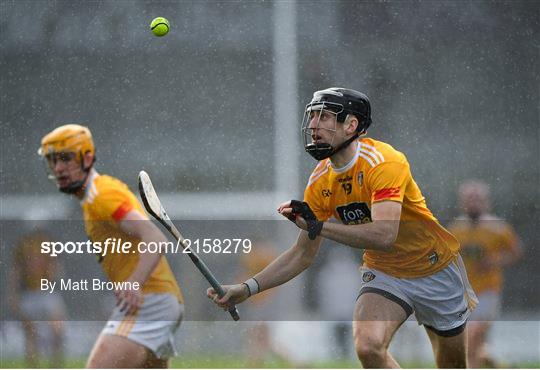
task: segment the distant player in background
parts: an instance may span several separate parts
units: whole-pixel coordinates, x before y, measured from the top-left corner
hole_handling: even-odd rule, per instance
[[[98,257],[98,261],[111,281],[138,282],[142,288],[116,291],[117,305],[92,350],[86,366],[91,368],[163,368],[168,366],[168,358],[175,354],[173,336],[179,325],[183,314],[183,299],[178,285],[165,257],[156,253],[139,253],[136,247],[139,242],[166,242],[167,238],[148,218],[138,200],[125,184],[113,177],[99,174],[94,168],[95,150],[92,136],[88,128],[80,125],[71,124],[59,127],[43,137],[39,153],[45,161],[51,177],[56,183],[61,192],[73,195],[81,201],[87,235],[94,242],[103,242],[109,237],[131,242],[133,246],[129,253],[116,253]]]
[[[288,352],[273,341],[272,334],[273,326],[271,322],[264,321],[265,317],[272,317],[271,313],[264,314],[272,309],[271,300],[272,292],[267,291],[262,293],[249,302],[250,304],[246,307],[249,311],[247,313],[249,318],[249,312],[256,313],[258,317],[262,317],[263,321],[253,321],[249,323],[253,325],[248,329],[246,355],[248,368],[262,368],[268,360],[277,360],[290,367],[294,364]],[[244,254],[241,258],[242,274],[239,276],[239,280],[244,280],[261,270],[274,260],[278,254],[274,245],[268,242],[257,241],[254,245],[250,253]]]
[[[50,330],[51,338],[51,351],[50,365],[54,368],[60,368],[63,364],[64,321],[66,317],[66,310],[62,296],[57,292],[43,294],[40,289],[41,279],[56,280],[59,276],[59,266],[57,258],[40,253],[42,242],[52,241],[53,239],[46,231],[37,226],[36,228],[21,238],[14,249],[12,262],[8,277],[8,301],[12,311],[17,319],[21,321],[23,328],[25,340],[25,360],[28,368],[35,368],[39,366],[40,350],[39,346],[40,324],[46,324]]]
[[[479,298],[479,304],[470,319],[468,331],[468,350],[469,366],[473,368],[494,367],[496,362],[488,355],[486,345],[488,331],[493,321],[498,318],[501,304],[501,290],[503,282],[503,268],[514,263],[520,258],[521,254],[518,238],[510,225],[499,218],[490,213],[489,186],[481,181],[468,180],[459,187],[459,202],[463,213],[449,228],[461,243],[461,251],[471,284]]]
[[[339,359],[346,361],[350,360],[352,349],[352,328],[350,324],[350,318],[352,314],[356,298],[360,288],[360,283],[358,267],[361,257],[357,250],[345,247],[340,244],[333,242],[327,242],[327,248],[319,253],[324,253],[324,260],[318,274],[315,279],[315,283],[318,288],[319,310],[325,320],[329,320],[332,326],[332,334],[329,345],[329,349],[335,351],[336,360]]]
[[[230,302],[238,303],[257,293],[286,283],[310,266],[318,252],[323,237],[356,248],[365,249],[360,291],[353,314],[353,333],[356,352],[364,367],[394,368],[399,366],[388,350],[391,341],[398,329],[413,312],[419,323],[424,325],[432,344],[438,367],[466,368],[465,328],[467,319],[476,303],[476,298],[467,280],[465,269],[459,255],[459,244],[455,237],[442,226],[427,207],[425,199],[412,176],[410,167],[405,155],[387,144],[364,136],[371,123],[371,105],[366,95],[354,90],[342,88],[331,88],[315,92],[311,101],[306,107],[302,127],[305,150],[319,161],[309,180],[304,193],[304,201],[292,200],[279,205],[278,212],[301,229],[297,241],[263,270],[241,284],[226,286],[226,294],[220,299],[211,287],[206,294],[220,307],[227,309]],[[341,223],[327,222],[332,216]]]

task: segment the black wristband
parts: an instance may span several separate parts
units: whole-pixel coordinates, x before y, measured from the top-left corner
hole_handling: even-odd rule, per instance
[[[308,232],[308,236],[310,240],[314,240],[321,233],[323,225],[323,221],[313,220],[309,220],[311,221],[307,221]]]
[[[296,223],[296,215],[303,217],[307,224],[307,228],[308,234],[309,239],[313,240],[322,232],[323,222],[318,220],[313,212],[310,207],[308,203],[296,200],[291,200],[291,207],[293,211],[291,215],[290,220]]]

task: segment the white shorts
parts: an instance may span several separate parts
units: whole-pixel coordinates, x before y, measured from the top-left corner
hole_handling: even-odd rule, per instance
[[[29,321],[51,321],[66,320],[66,307],[63,299],[60,293],[56,292],[44,294],[42,291],[26,291],[21,294],[20,305],[21,314]]]
[[[127,316],[116,306],[109,320],[102,331],[102,334],[119,335],[144,346],[149,349],[160,359],[166,359],[177,354],[174,342],[174,335],[180,324],[183,316],[184,310],[183,304],[179,303],[177,297],[171,294],[145,294],[143,303],[135,315]]]
[[[377,270],[361,267],[362,281],[359,296],[365,293],[377,293],[397,303],[405,310],[407,317],[414,313],[419,324],[424,325],[439,335],[448,337],[460,334],[464,329],[467,319],[476,305],[477,301],[475,294],[469,284],[460,256],[444,269],[436,273],[425,277],[408,279],[394,277]]]
[[[500,294],[493,290],[487,290],[478,295],[478,305],[470,317],[470,321],[493,321],[497,319],[499,315],[500,311],[501,301]]]

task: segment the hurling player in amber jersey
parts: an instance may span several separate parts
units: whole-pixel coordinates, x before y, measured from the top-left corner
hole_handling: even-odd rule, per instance
[[[180,323],[183,313],[183,299],[178,285],[165,257],[157,253],[139,253],[137,246],[139,242],[167,242],[166,236],[149,220],[137,199],[124,183],[112,177],[100,174],[94,169],[95,153],[93,139],[88,128],[80,125],[68,124],[57,128],[42,138],[39,154],[45,159],[51,178],[55,180],[60,191],[78,197],[82,206],[86,231],[91,241],[104,243],[109,238],[133,243],[129,253],[109,253],[99,256],[98,261],[110,281],[135,283],[128,289],[115,291],[118,303],[92,350],[86,366],[92,368],[113,368],[168,367],[168,357],[175,354],[173,336]]]
[[[225,309],[230,302],[238,303],[259,292],[282,284],[298,275],[312,263],[324,237],[355,248],[365,249],[364,261],[359,278],[362,285],[354,312],[353,323],[354,342],[357,354],[364,367],[394,368],[400,366],[387,350],[396,331],[413,312],[418,320],[426,329],[433,346],[438,367],[466,368],[465,324],[476,302],[476,297],[469,285],[463,264],[458,254],[459,244],[455,237],[442,227],[427,207],[424,197],[412,176],[409,164],[405,156],[390,145],[364,136],[371,123],[371,107],[367,96],[354,90],[342,88],[330,88],[315,92],[312,100],[306,107],[302,126],[306,151],[319,161],[308,182],[304,196],[304,202],[293,200],[279,205],[278,212],[295,223],[301,230],[296,243],[260,272],[241,284],[226,287],[228,292],[220,299],[212,288],[208,288],[208,296]],[[335,218],[339,223],[326,221]]]
[[[54,368],[63,368],[64,349],[64,322],[66,318],[65,304],[61,294],[57,292],[43,294],[40,288],[41,279],[55,280],[61,273],[61,266],[58,262],[57,258],[41,253],[41,246],[43,242],[49,242],[53,240],[48,231],[38,224],[32,230],[21,238],[15,247],[7,281],[7,300],[11,307],[12,311],[21,321],[25,338],[25,365],[29,368],[39,368],[40,351],[42,344],[40,340],[40,322],[47,325],[51,336],[49,337],[51,344],[50,366]]]
[[[470,280],[471,285],[478,296],[478,306],[471,316],[468,328],[468,354],[469,366],[473,368],[497,367],[487,350],[487,334],[492,322],[498,318],[501,302],[500,294],[503,282],[503,268],[516,262],[522,256],[518,238],[511,225],[497,217],[489,213],[489,186],[481,181],[469,180],[460,185],[459,192],[459,200],[463,213],[448,227],[459,240],[462,248],[461,252]]]

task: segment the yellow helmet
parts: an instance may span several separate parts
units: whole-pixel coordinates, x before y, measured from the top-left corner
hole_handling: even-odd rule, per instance
[[[91,132],[87,127],[76,124],[68,124],[59,127],[50,132],[42,138],[40,147],[38,153],[43,159],[47,159],[49,175],[50,180],[55,178],[52,172],[52,168],[55,164],[58,156],[62,157],[67,153],[72,153],[73,157],[80,165],[82,171],[86,173],[84,179],[75,181],[66,186],[61,187],[59,186],[59,190],[66,193],[76,193],[84,184],[95,160],[95,150]],[[84,157],[89,152],[92,156],[92,164],[85,168]]]
[[[43,137],[41,141],[41,145],[37,153],[42,156],[47,156],[48,154],[66,152],[73,152],[82,156],[90,152],[95,157],[95,150],[91,132],[87,127],[76,124],[66,124],[55,129]]]

